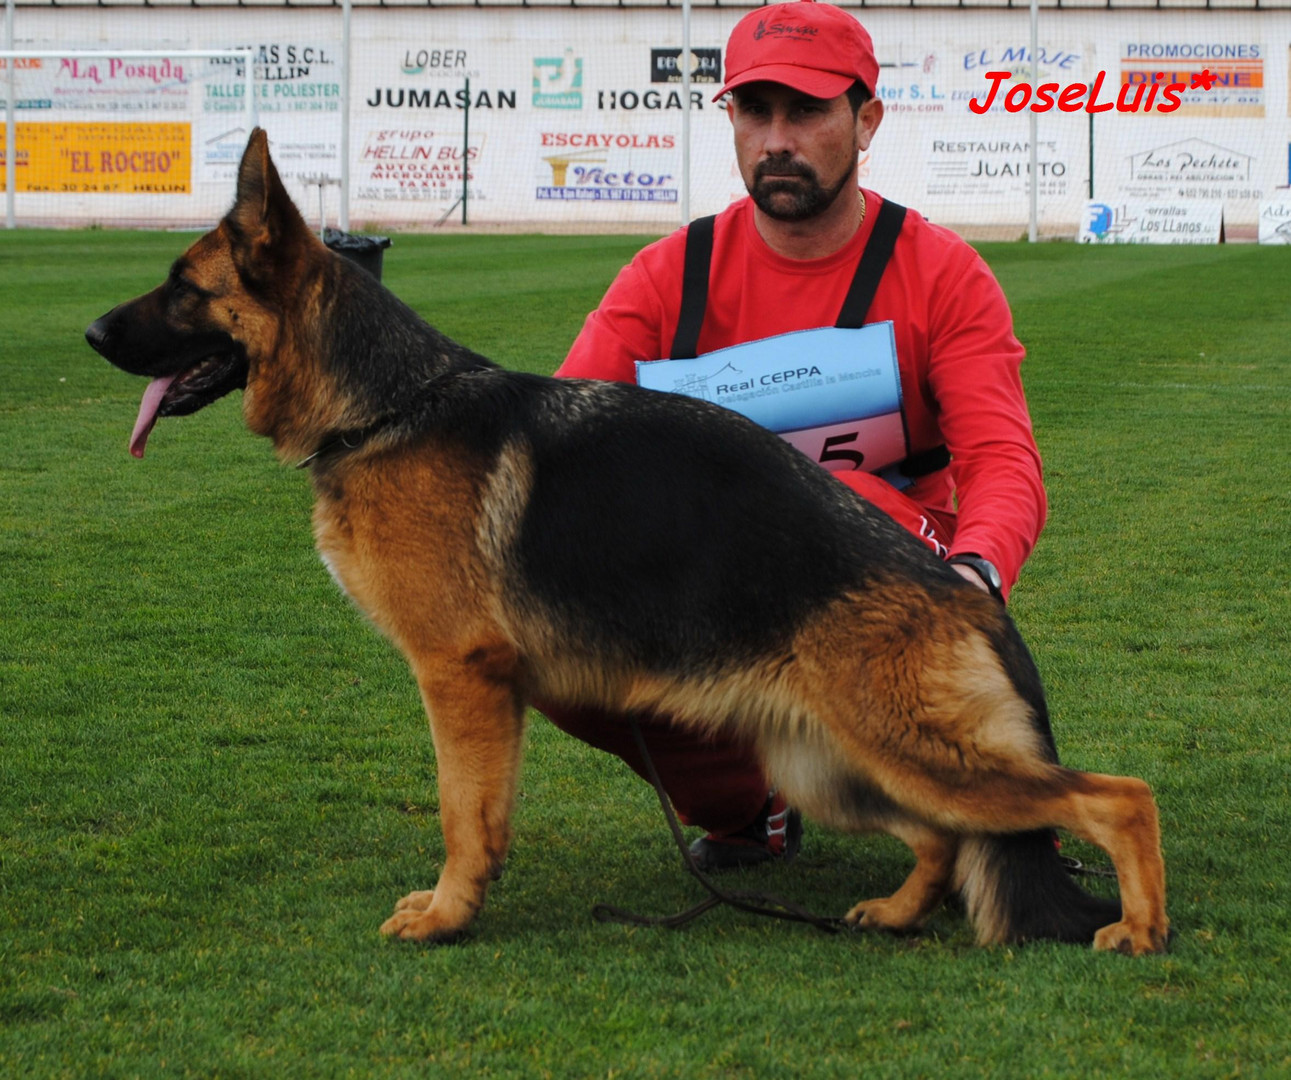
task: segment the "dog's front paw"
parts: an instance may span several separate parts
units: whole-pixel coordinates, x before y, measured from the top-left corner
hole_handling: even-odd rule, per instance
[[[1139,955],[1165,952],[1168,944],[1168,923],[1158,926],[1140,925],[1124,920],[1104,927],[1096,932],[1093,945],[1095,950],[1106,951],[1116,951],[1126,955]]]
[[[466,928],[461,925],[445,925],[444,921],[431,913],[407,910],[398,912],[382,924],[380,931],[383,935],[407,941],[446,942],[456,939]]]
[[[434,903],[436,894],[433,890],[412,892],[400,900],[396,905],[395,913],[381,925],[380,932],[385,936],[411,941],[446,942],[457,938],[469,925],[472,913],[469,908],[453,913],[441,896],[439,904]]]
[[[435,895],[434,890],[423,890],[412,892],[397,902],[395,906],[395,913],[408,911],[415,912],[424,912],[429,908]]]
[[[846,922],[856,928],[866,930],[879,930],[896,934],[912,933],[918,930],[921,922],[918,910],[911,911],[909,905],[896,902],[891,898],[882,898],[862,902],[854,906],[843,918]]]

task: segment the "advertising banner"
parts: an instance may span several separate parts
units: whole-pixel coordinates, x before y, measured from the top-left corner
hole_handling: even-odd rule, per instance
[[[56,60],[40,59],[29,61],[33,66],[25,70],[22,82],[24,97],[44,103],[42,107],[63,112],[92,113],[107,118],[128,118],[133,115],[162,113],[185,114],[189,113],[192,76],[191,61],[166,58],[138,58],[126,57],[86,59],[72,56]]]
[[[1220,117],[1261,117],[1265,116],[1263,45],[1258,41],[1229,39],[1223,36],[1203,35],[1201,40],[1152,40],[1123,43],[1120,61],[1120,83],[1129,90],[1125,97],[1129,101],[1155,84],[1181,83],[1185,88],[1177,112],[1179,116]]]
[[[1262,244],[1272,244],[1291,245],[1291,192],[1278,199],[1265,201],[1260,204],[1258,227],[1258,241]]]
[[[130,195],[186,194],[191,191],[191,125],[184,123],[87,122],[83,123],[17,123],[15,137],[18,168],[14,182],[18,191],[29,192]],[[0,123],[0,161],[3,157],[4,125]],[[7,182],[4,168],[0,165],[0,188]]]
[[[1114,204],[1088,202],[1077,239],[1082,243],[1117,244],[1214,244],[1221,242],[1223,226],[1223,203],[1216,201],[1177,200],[1163,203],[1133,202]]]
[[[1002,237],[1024,228],[1034,185],[1042,232],[1073,235],[1091,198],[1113,208],[1134,203],[1223,202],[1225,227],[1237,225],[1253,237],[1262,204],[1288,183],[1291,136],[1291,11],[1044,10],[1034,57],[1025,10],[879,7],[854,10],[876,42],[883,121],[858,163],[861,183],[953,228],[1000,227]],[[726,38],[744,9],[695,9],[685,53],[677,8],[516,6],[469,8],[364,7],[353,11],[348,103],[350,219],[380,227],[432,226],[466,193],[472,223],[675,229],[684,204],[692,217],[719,211],[745,192],[723,103],[711,100],[722,76]],[[18,172],[29,152],[47,156],[56,129],[68,155],[19,187],[26,220],[210,222],[226,207],[249,125],[245,83],[237,62],[163,57],[156,60],[25,59],[14,62],[17,116],[61,126],[19,138]],[[103,48],[113,42],[144,49],[248,48],[254,55],[256,109],[289,190],[305,206],[337,197],[342,170],[342,19],[334,8],[240,8],[234,20],[226,10],[169,7],[21,9],[17,36],[35,48]],[[107,174],[98,149],[94,174],[66,125],[94,121],[189,126],[181,180],[139,157],[142,174]],[[689,109],[689,175],[684,174],[683,118]],[[1036,124],[1036,177],[1031,177],[1031,122]],[[683,100],[682,74],[691,77],[690,100]]]

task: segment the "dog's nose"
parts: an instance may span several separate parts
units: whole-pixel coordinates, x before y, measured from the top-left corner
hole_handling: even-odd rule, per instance
[[[98,352],[103,354],[107,345],[108,337],[105,318],[100,318],[90,325],[84,333],[88,344]]]

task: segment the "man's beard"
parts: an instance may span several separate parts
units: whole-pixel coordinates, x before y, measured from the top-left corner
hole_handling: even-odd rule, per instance
[[[767,159],[757,164],[749,191],[756,206],[769,217],[784,222],[804,221],[819,215],[832,205],[852,177],[849,169],[830,190],[823,187],[815,170],[809,165],[787,159]],[[786,195],[790,197],[787,203],[782,197]]]

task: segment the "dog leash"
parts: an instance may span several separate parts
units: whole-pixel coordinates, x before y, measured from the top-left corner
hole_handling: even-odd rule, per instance
[[[1059,860],[1068,873],[1073,876],[1090,876],[1107,878],[1116,880],[1118,876],[1114,868],[1102,866],[1088,866],[1073,856],[1060,855]]]
[[[628,720],[637,747],[687,869],[709,893],[709,897],[692,907],[676,914],[663,916],[644,915],[606,904],[597,904],[591,911],[596,921],[648,926],[682,927],[714,907],[725,904],[756,915],[809,924],[825,932],[834,933],[851,928],[842,918],[818,915],[792,902],[764,894],[720,889],[700,868],[683,835],[680,824],[649,753],[636,718],[629,715]]]

